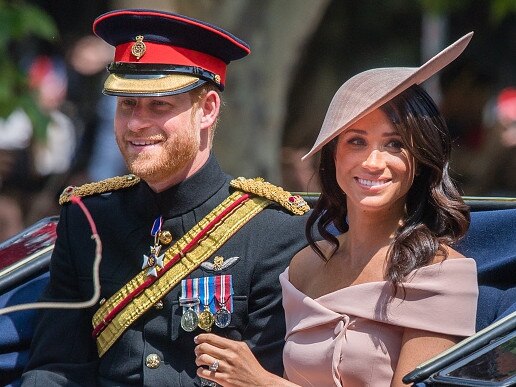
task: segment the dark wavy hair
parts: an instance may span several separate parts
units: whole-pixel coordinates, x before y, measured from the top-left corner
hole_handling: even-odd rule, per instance
[[[449,163],[451,148],[451,141],[446,124],[434,102],[422,87],[414,85],[380,107],[393,123],[402,140],[403,144],[416,160],[416,175],[412,185],[407,194],[405,215],[401,225],[398,229],[387,253],[388,266],[385,279],[391,282],[396,288],[411,271],[430,264],[438,253],[447,256],[443,247],[453,245],[466,233],[470,222],[469,208],[462,199],[449,174]],[[321,185],[321,194],[307,222],[306,235],[310,245],[321,258],[328,261],[339,247],[338,239],[327,229],[333,224],[340,232],[347,232],[346,217],[347,213],[345,193],[339,188],[336,178],[335,156],[338,136],[322,148],[319,169],[319,174]],[[314,237],[314,223],[323,238],[334,245],[334,251],[326,257],[316,244]]]

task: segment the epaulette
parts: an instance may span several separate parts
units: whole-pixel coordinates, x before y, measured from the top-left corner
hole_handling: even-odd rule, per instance
[[[140,178],[132,174],[114,177],[103,180],[97,182],[89,183],[79,186],[69,186],[64,189],[59,199],[59,204],[62,205],[70,201],[71,197],[74,196],[82,197],[109,192],[130,187],[140,182]]]
[[[262,178],[247,179],[242,177],[238,177],[230,182],[230,185],[234,188],[263,197],[278,203],[288,210],[297,215],[302,215],[311,209],[310,208],[306,201],[299,195],[294,195],[280,187],[267,182]]]

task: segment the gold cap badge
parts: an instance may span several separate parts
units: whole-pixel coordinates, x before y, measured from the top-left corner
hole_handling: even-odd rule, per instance
[[[144,42],[143,41],[144,37],[142,35],[138,35],[137,37],[136,35],[136,41],[131,48],[131,52],[136,58],[138,60],[145,54],[146,50],[146,46]]]

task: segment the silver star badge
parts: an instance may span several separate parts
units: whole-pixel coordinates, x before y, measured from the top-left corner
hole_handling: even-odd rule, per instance
[[[151,276],[157,277],[157,270],[158,266],[161,270],[164,265],[163,258],[165,254],[159,255],[161,248],[160,244],[155,247],[151,247],[151,254],[148,256],[144,254],[143,257],[143,262],[142,269],[148,268],[147,272],[147,276]]]

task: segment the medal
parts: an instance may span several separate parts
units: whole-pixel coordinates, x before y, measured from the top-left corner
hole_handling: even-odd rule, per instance
[[[215,325],[220,328],[224,328],[228,327],[231,321],[231,314],[226,307],[227,300],[231,297],[231,293],[224,301],[219,301],[217,297],[215,297],[219,306],[219,307],[214,317],[215,321]],[[219,295],[223,296],[223,292]]]
[[[231,322],[232,300],[232,296],[233,292],[232,287],[232,279],[231,275],[222,275],[215,278],[215,299],[217,302],[217,310],[214,317],[215,321],[215,325],[220,328],[225,328],[229,326]]]
[[[214,282],[212,277],[204,277],[199,279],[199,292],[201,301],[204,306],[204,310],[198,314],[199,321],[198,326],[205,331],[210,332],[212,327],[214,323],[214,317],[212,312],[210,309],[210,304],[212,304],[213,298],[213,288]]]
[[[197,327],[209,332],[212,330],[213,325],[219,328],[225,328],[230,325],[232,318],[231,314],[233,310],[233,300],[232,275],[221,275],[219,276],[192,278],[186,278],[181,281],[181,296],[179,299],[180,304],[183,308],[183,314],[181,318],[181,327],[186,331],[192,332]]]
[[[194,331],[197,327],[199,323],[199,319],[197,315],[194,310],[190,307],[183,314],[181,318],[181,326],[185,331],[190,332]]]
[[[162,233],[161,228],[163,221],[162,217],[160,215],[154,222],[151,230],[151,234],[154,238],[154,245],[150,247],[150,252],[149,256],[144,254],[143,259],[142,269],[147,268],[147,276],[158,277],[158,270],[161,270],[164,266],[163,257],[164,259],[164,254],[160,255],[161,249],[162,247],[160,243],[160,236]],[[170,235],[170,242],[171,240],[171,234],[168,232]]]
[[[214,322],[217,327],[221,328],[225,328],[230,325],[231,319],[231,314],[223,305],[216,313],[214,317]]]
[[[212,327],[214,323],[214,317],[210,310],[208,305],[205,305],[205,309],[199,314],[198,319],[199,320],[198,325],[200,328],[208,332],[210,332]]]
[[[194,308],[199,305],[199,297],[192,297],[190,298],[180,298],[179,301],[181,306],[183,306],[183,314],[181,318],[181,326],[185,331],[190,332],[194,331],[197,327],[199,322],[198,316]]]

